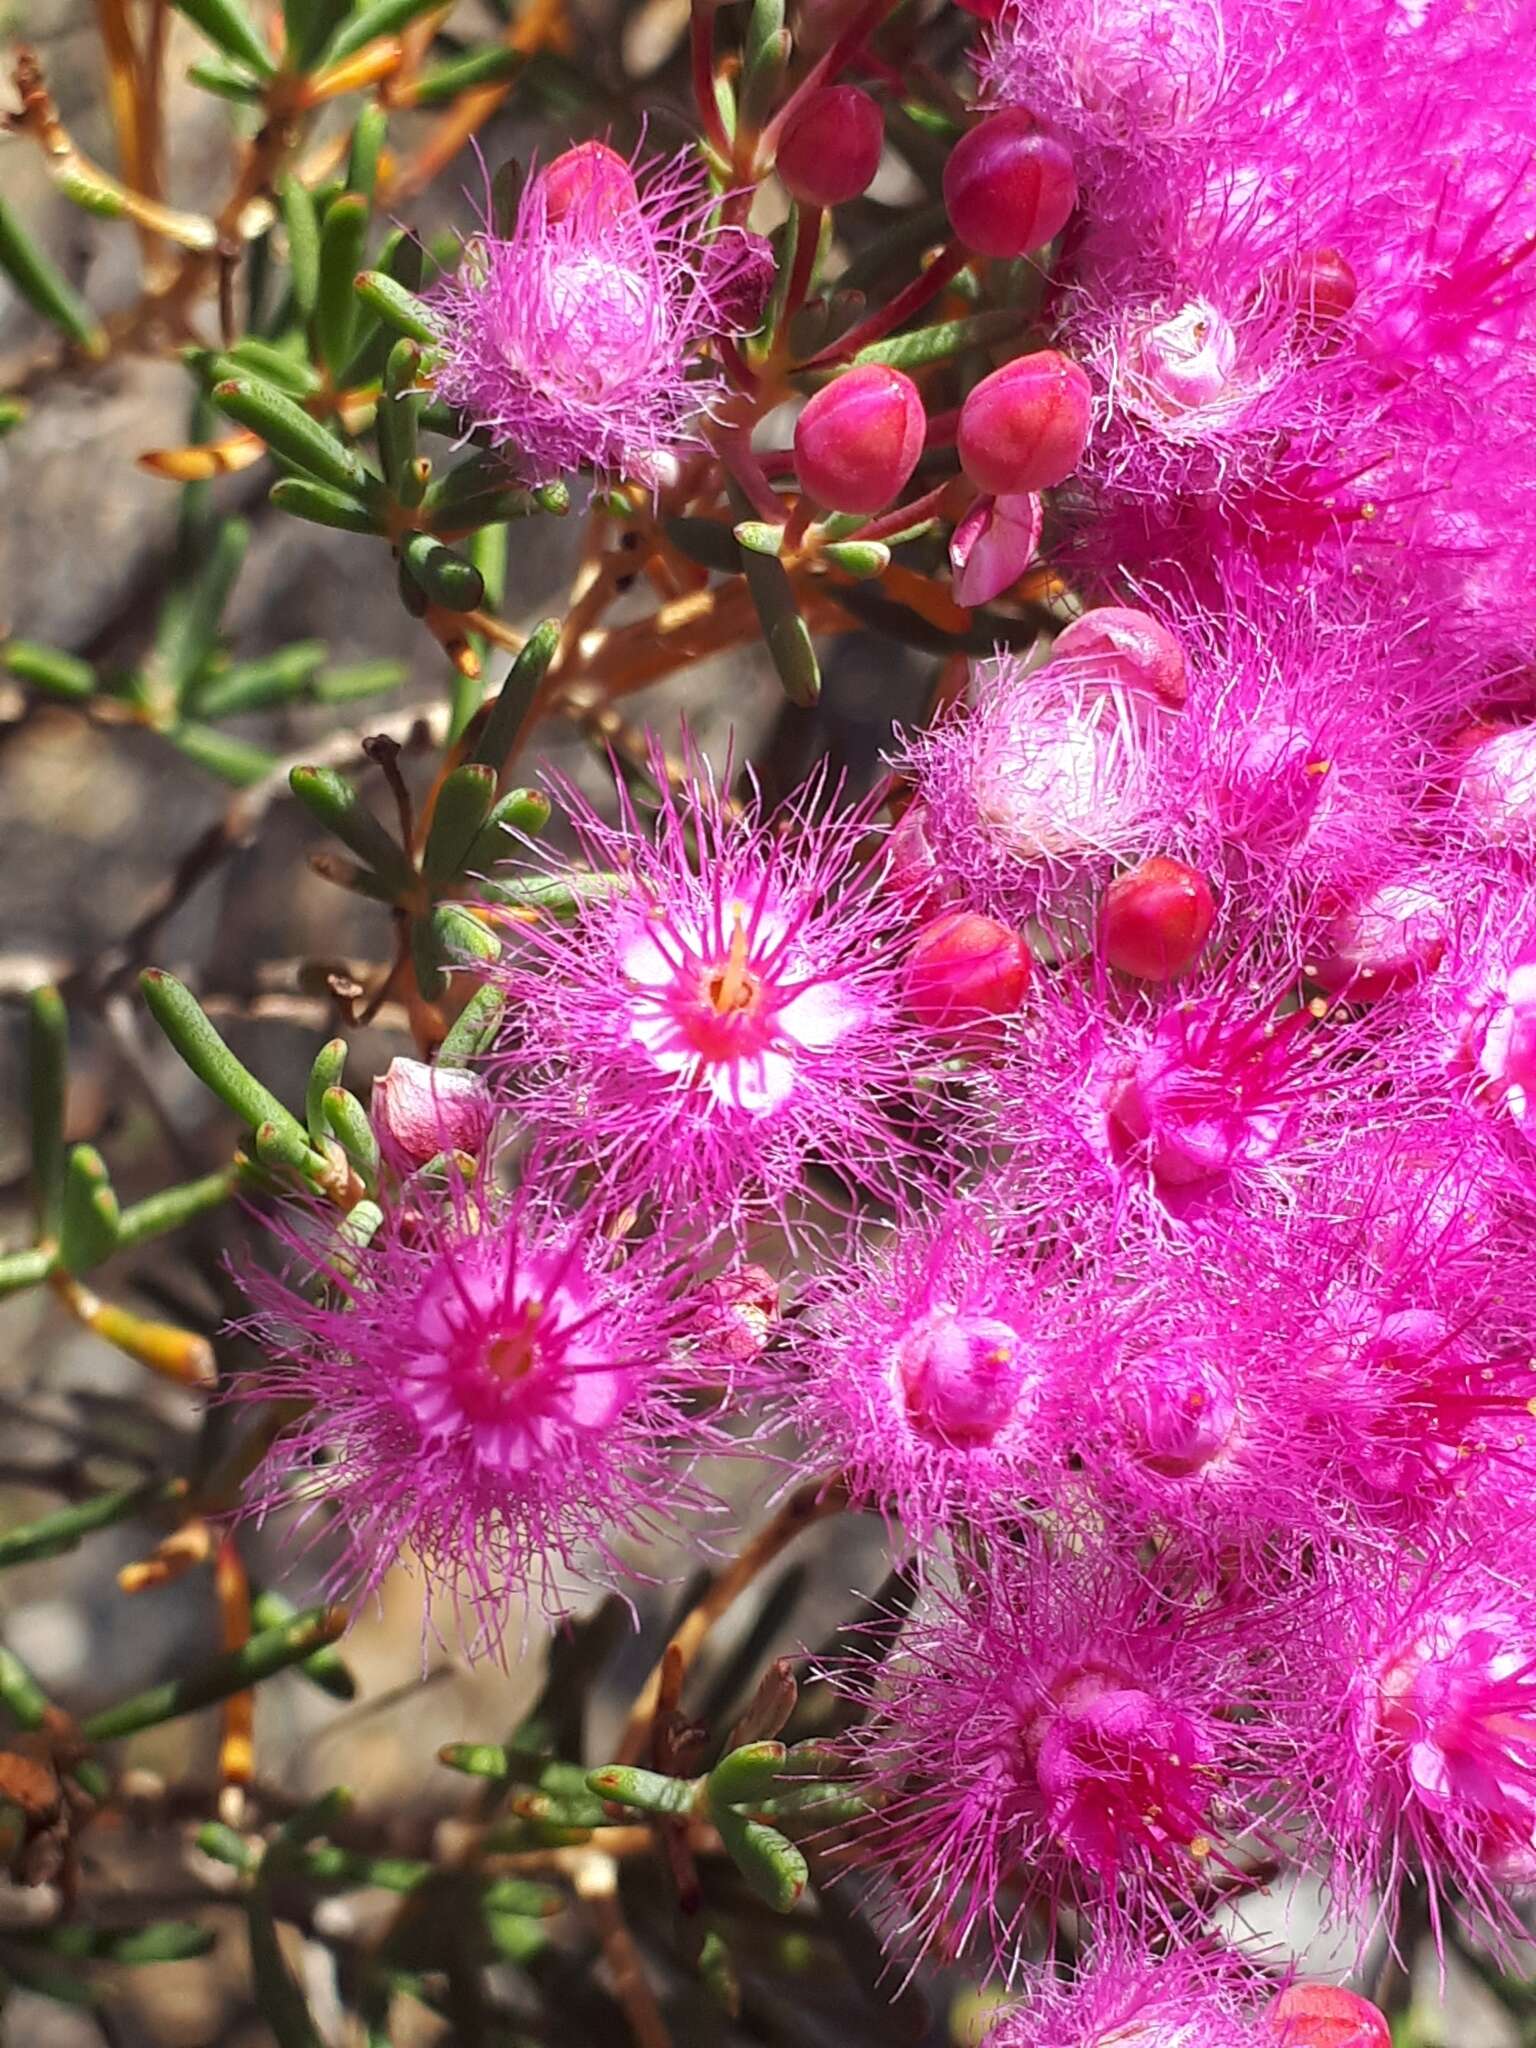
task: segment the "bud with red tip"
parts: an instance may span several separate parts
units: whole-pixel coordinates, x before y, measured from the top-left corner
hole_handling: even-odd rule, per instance
[[[912,474],[924,444],[926,421],[920,396],[910,377],[886,366],[870,364],[850,369],[812,396],[797,421],[794,439],[795,465],[802,489],[818,504],[833,512],[870,515],[883,510],[894,501]]]
[[[905,1007],[921,1026],[932,1032],[961,1036],[975,1045],[995,1037],[1002,1021],[1020,1009],[1032,974],[1032,957],[1020,935],[987,917],[964,910],[950,910],[933,919],[918,933],[908,958]]]
[[[1291,294],[1298,307],[1298,324],[1308,332],[1323,333],[1345,318],[1353,308],[1358,294],[1358,281],[1354,269],[1337,249],[1319,248],[1298,256],[1292,263],[1289,282]]]
[[[547,222],[557,224],[582,206],[593,208],[598,221],[618,219],[639,207],[639,194],[632,171],[625,159],[605,143],[591,139],[556,156],[537,177]]]
[[[1326,926],[1318,958],[1310,964],[1311,978],[1330,993],[1343,995],[1353,1002],[1371,1001],[1409,985],[1436,969],[1444,955],[1454,921],[1449,904],[1438,891],[1416,880],[1399,878],[1382,884],[1334,913]]]
[[[419,1166],[440,1154],[454,1151],[477,1155],[488,1135],[494,1114],[489,1090],[480,1075],[457,1069],[436,1067],[398,1056],[374,1083],[370,1105],[371,1119],[385,1154],[409,1167]]]
[[[865,92],[846,84],[819,88],[806,96],[786,123],[777,150],[776,168],[781,181],[794,199],[819,208],[833,207],[859,197],[872,181],[879,166],[883,145],[883,118],[879,107]]]
[[[1064,141],[1025,109],[1010,109],[988,116],[961,138],[949,156],[943,175],[944,199],[954,233],[967,250],[978,255],[1011,260],[1047,244],[1062,230],[1077,201],[1077,185],[1071,154]]]
[[[1086,687],[1101,686],[1175,710],[1182,708],[1187,698],[1187,674],[1183,650],[1177,638],[1152,615],[1129,607],[1106,606],[1088,610],[1061,632],[1052,649],[1051,662],[1073,660]]]
[[[1086,443],[1090,422],[1091,386],[1079,365],[1054,350],[1043,350],[1008,363],[979,382],[962,405],[956,439],[962,469],[979,490],[998,495],[1039,491],[1064,481],[1077,467]]]
[[[1120,971],[1146,981],[1166,981],[1184,972],[1200,957],[1215,921],[1215,902],[1209,883],[1200,872],[1171,857],[1153,856],[1111,883],[1105,895],[1102,918],[1102,940],[1105,959]]]
[[[957,603],[968,608],[986,604],[1015,583],[1034,558],[1044,522],[1039,498],[1030,493],[993,496],[985,494],[977,498],[953,531],[949,547],[953,593]]]
[[[909,803],[886,840],[886,879],[891,889],[902,895],[915,913],[931,915],[962,900],[963,892],[959,884],[941,869],[932,847],[927,807],[920,797]]]
[[[1282,1992],[1265,2016],[1266,2040],[1275,2048],[1391,2048],[1391,2031],[1383,2014],[1366,1999],[1342,1987],[1318,1983],[1295,1983]]]

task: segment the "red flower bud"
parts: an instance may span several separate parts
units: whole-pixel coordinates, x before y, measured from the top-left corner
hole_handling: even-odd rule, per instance
[[[374,1083],[370,1105],[371,1120],[385,1152],[409,1166],[419,1166],[443,1152],[478,1153],[489,1132],[493,1113],[488,1087],[479,1075],[458,1069],[434,1067],[398,1056]]]
[[[956,909],[939,915],[922,928],[913,944],[907,966],[906,1007],[919,1024],[932,1032],[962,1034],[974,1044],[995,1035],[998,1024],[1021,1007],[1033,968],[1029,949],[1019,935],[985,916]]]
[[[1266,2015],[1267,2034],[1274,2048],[1391,2048],[1391,2033],[1386,2019],[1376,2007],[1361,1996],[1340,1987],[1317,1983],[1296,1983],[1281,1993]]]
[[[909,803],[886,840],[886,878],[889,888],[903,895],[916,913],[931,915],[960,899],[962,892],[957,882],[943,874],[930,843],[927,808],[920,798]]]
[[[990,374],[974,387],[962,406],[957,432],[957,447],[962,468],[979,490],[999,496],[1034,492],[1061,483],[1079,464],[1088,435],[1091,392],[1088,377],[1076,363],[1054,351],[1046,350],[1019,358]]]
[[[957,603],[966,607],[985,605],[1016,582],[1035,556],[1042,529],[1042,513],[1039,498],[1029,493],[995,497],[985,494],[977,498],[954,529],[949,546],[953,593]]]
[[[554,158],[538,177],[547,219],[556,224],[579,207],[590,206],[600,219],[612,220],[631,213],[638,205],[638,191],[627,161],[607,144],[594,140],[577,145]]]
[[[1122,972],[1147,981],[1166,981],[1184,972],[1199,958],[1214,923],[1216,904],[1205,876],[1169,856],[1153,856],[1111,883],[1105,895],[1102,920],[1103,950],[1108,963]]]
[[[863,194],[877,173],[883,146],[883,118],[880,108],[866,93],[850,85],[835,85],[811,92],[785,125],[778,147],[776,166],[781,181],[793,198],[822,209],[844,203]]]
[[[1298,308],[1298,321],[1309,329],[1324,329],[1345,318],[1354,306],[1358,291],[1356,272],[1339,251],[1330,247],[1310,251],[1296,258],[1291,268],[1290,287]]]
[[[874,514],[891,505],[909,479],[923,448],[926,424],[921,398],[911,379],[897,370],[871,363],[848,370],[810,398],[795,426],[794,451],[799,484],[816,503],[835,512]]]
[[[973,254],[1011,260],[1045,245],[1059,233],[1076,205],[1077,187],[1071,155],[1065,143],[1026,109],[1010,109],[988,116],[961,138],[950,154],[943,175],[943,195],[955,235]]]
[[[1172,710],[1181,709],[1187,698],[1186,666],[1182,648],[1173,634],[1150,614],[1127,607],[1096,607],[1085,612],[1058,635],[1052,650],[1052,661],[1072,660],[1082,672],[1083,680],[1154,701]]]

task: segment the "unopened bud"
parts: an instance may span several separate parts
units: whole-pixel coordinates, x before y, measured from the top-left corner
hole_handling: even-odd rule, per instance
[[[1459,742],[1462,761],[1458,806],[1490,845],[1507,846],[1528,843],[1536,836],[1536,725],[1481,731]]]
[[[1028,947],[1020,935],[981,914],[956,909],[937,916],[918,933],[908,958],[905,1005],[912,1016],[928,1031],[959,1035],[974,1043],[994,1037],[1001,1022],[1021,1008],[1030,980],[1033,962]]]
[[[1025,109],[1010,109],[986,117],[958,141],[947,160],[943,176],[943,196],[954,232],[965,248],[978,255],[1011,260],[1046,245],[1062,230],[1076,205],[1077,187],[1071,154],[1064,141]]]
[[[1111,883],[1105,895],[1102,920],[1103,954],[1112,967],[1144,981],[1167,981],[1186,971],[1200,957],[1215,921],[1215,903],[1209,883],[1201,873],[1170,857],[1153,856]]]
[[[962,892],[959,883],[944,873],[932,849],[927,808],[920,798],[909,805],[892,830],[886,843],[886,876],[889,887],[901,894],[919,914],[931,914],[959,901]]]
[[[445,1152],[478,1153],[489,1133],[493,1112],[489,1091],[479,1075],[460,1069],[434,1067],[398,1056],[372,1087],[371,1118],[383,1149],[408,1166],[418,1166]]]
[[[797,420],[794,439],[795,466],[802,489],[819,505],[831,511],[869,515],[883,510],[895,500],[912,474],[923,447],[926,424],[921,398],[913,381],[902,372],[871,363],[852,368],[812,396]]]
[[[1344,319],[1354,307],[1358,293],[1358,281],[1354,269],[1337,249],[1322,248],[1307,252],[1296,258],[1290,267],[1289,294],[1296,305],[1298,323],[1308,331],[1323,332]]]
[[[1224,396],[1232,379],[1238,352],[1237,336],[1229,321],[1205,299],[1195,299],[1168,318],[1143,326],[1131,336],[1126,347],[1123,392],[1126,404],[1146,418],[1174,418],[1213,404]]]
[[[600,220],[615,220],[631,214],[638,205],[638,191],[630,167],[620,154],[602,141],[591,140],[576,146],[555,157],[539,175],[536,183],[543,199],[546,218],[553,225],[580,208],[588,208]]]
[[[780,1290],[775,1277],[759,1264],[745,1264],[720,1275],[702,1291],[700,1320],[701,1333],[707,1345],[730,1362],[745,1363],[760,1355],[772,1338],[779,1318]]]
[[[1153,701],[1173,711],[1182,708],[1187,698],[1187,679],[1184,653],[1177,638],[1150,614],[1128,607],[1097,607],[1085,612],[1058,636],[1052,649],[1051,662],[1072,660],[1082,686],[1118,690],[1130,697]]]
[[[968,608],[986,604],[1013,585],[1035,557],[1042,529],[1042,512],[1039,497],[1026,493],[978,497],[955,528],[949,546],[953,593],[957,603]]]
[[[1342,1987],[1316,1983],[1297,1983],[1282,1992],[1265,2016],[1268,2041],[1276,2048],[1391,2048],[1391,2031],[1383,2014],[1370,2001]]]
[[[987,376],[970,392],[961,409],[956,443],[962,469],[979,490],[999,495],[1036,492],[1063,482],[1076,469],[1084,451],[1090,424],[1091,390],[1088,378],[1078,365],[1056,351],[1044,350],[1017,359]]]
[[[857,87],[838,85],[821,88],[809,94],[786,123],[778,146],[776,170],[788,193],[802,203],[821,208],[836,206],[860,196],[874,179],[883,150],[883,117],[877,103]]]
[[[1319,957],[1310,967],[1310,977],[1329,993],[1346,995],[1353,1002],[1369,1001],[1408,985],[1436,968],[1444,954],[1450,926],[1450,910],[1443,897],[1412,880],[1384,883],[1334,915],[1328,923]]]

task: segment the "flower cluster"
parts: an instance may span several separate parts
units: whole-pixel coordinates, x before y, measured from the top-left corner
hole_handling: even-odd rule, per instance
[[[1208,1941],[1212,1913],[1289,1864],[1318,1873],[1343,1912],[1393,1928],[1404,1888],[1514,1932],[1513,1889],[1536,1881],[1536,640],[1519,590],[1536,487],[1536,309],[1525,269],[1536,240],[1536,47],[1515,3],[1009,0],[979,32],[985,104],[948,157],[949,266],[1056,255],[1037,348],[994,367],[941,425],[908,374],[871,359],[817,382],[779,467],[799,485],[792,542],[828,513],[893,534],[919,461],[949,463],[951,605],[991,603],[1043,544],[1071,598],[1038,654],[979,657],[935,724],[895,737],[887,780],[858,802],[819,773],[777,810],[684,745],[651,753],[605,808],[557,783],[575,851],[520,850],[510,884],[486,891],[505,1023],[477,1081],[385,1091],[397,1172],[370,1235],[292,1242],[321,1272],[319,1299],[263,1284],[276,1392],[306,1404],[272,1481],[342,1524],[350,1574],[371,1582],[401,1547],[468,1596],[491,1633],[508,1588],[593,1563],[696,1497],[690,1470],[724,1408],[738,1449],[759,1430],[884,1523],[917,1592],[910,1621],[828,1668],[858,1706],[840,1757],[869,1809],[846,1851],[875,1869],[897,1958],[975,1947],[1036,1996],[999,2020],[996,2048],[1305,2048],[1385,2039],[1371,2007],[1251,1973]],[[683,359],[732,325],[754,256],[743,230],[708,226],[681,171],[646,186],[602,150],[560,159],[528,184],[512,241],[486,236],[439,303],[447,340],[437,383],[534,477],[577,464],[650,482],[713,390]],[[864,105],[845,109],[848,162],[797,137],[784,178],[806,219],[868,181],[876,154]],[[1071,1982],[1034,1963],[1069,1916],[1085,1958]],[[509,1194],[497,1162],[532,1133],[538,1150]]]

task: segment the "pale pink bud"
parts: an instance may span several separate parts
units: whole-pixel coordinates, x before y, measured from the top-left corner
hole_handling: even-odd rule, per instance
[[[1111,883],[1105,895],[1102,924],[1104,954],[1110,965],[1122,972],[1149,981],[1166,981],[1186,971],[1200,957],[1215,921],[1215,902],[1209,883],[1201,873],[1170,857],[1154,855]]]
[[[733,1362],[746,1363],[761,1354],[772,1338],[779,1318],[780,1290],[775,1277],[760,1265],[746,1264],[722,1274],[704,1290],[701,1305],[701,1326],[703,1335],[723,1357]]]
[[[864,92],[847,84],[820,88],[807,96],[787,121],[778,146],[776,168],[781,181],[794,199],[819,208],[833,207],[856,198],[868,188],[879,166],[883,145],[883,116],[877,104]]]
[[[963,1313],[945,1308],[928,1315],[905,1334],[897,1350],[897,1366],[912,1423],[925,1437],[953,1447],[979,1447],[990,1443],[1014,1416],[1030,1362],[1014,1326],[984,1313]]]
[[[1006,927],[974,912],[953,909],[934,918],[916,937],[909,957],[906,981],[906,1007],[921,1026],[934,1032],[961,1033],[979,1041],[995,1035],[1000,1021],[1016,1013],[1023,1003],[1032,972],[1032,958],[1023,938]]]
[[[1492,730],[1464,742],[1459,804],[1490,844],[1501,846],[1527,843],[1536,837],[1536,725]]]
[[[618,219],[638,209],[638,189],[627,161],[608,145],[594,139],[578,145],[554,158],[538,177],[547,221],[557,224],[579,207],[590,207],[598,220]]]
[[[1131,608],[1110,606],[1090,609],[1064,629],[1053,644],[1052,661],[1073,660],[1080,683],[1089,688],[1098,683],[1136,698],[1149,699],[1173,711],[1182,708],[1187,698],[1187,678],[1184,654],[1177,638],[1150,614]]]
[[[983,606],[1015,583],[1034,558],[1042,530],[1042,512],[1038,497],[1025,493],[994,496],[979,496],[954,529],[949,546],[953,594],[957,603],[966,607]]]
[[[1010,109],[986,117],[959,140],[949,156],[943,174],[944,199],[955,236],[973,254],[1012,260],[1047,244],[1062,230],[1076,203],[1077,187],[1071,154],[1064,141],[1025,109]]]
[[[371,1119],[383,1147],[410,1166],[420,1165],[442,1153],[456,1151],[477,1155],[489,1132],[493,1113],[489,1091],[480,1076],[463,1070],[431,1066],[398,1056],[372,1087]]]
[[[959,901],[963,892],[958,883],[942,872],[932,848],[926,805],[919,799],[909,804],[886,840],[886,877],[891,888],[901,894],[920,914],[930,914]]]
[[[1265,2014],[1267,2037],[1275,2048],[1391,2048],[1391,2032],[1385,2017],[1371,2002],[1342,1987],[1317,1983],[1297,1983],[1284,1990]]]
[[[873,515],[891,504],[908,481],[922,450],[927,425],[920,396],[910,377],[886,366],[869,364],[845,372],[810,398],[796,424],[793,449],[800,486],[818,504],[834,512]]]
[[[1450,908],[1441,896],[1413,881],[1393,881],[1382,884],[1335,914],[1328,923],[1318,959],[1310,967],[1311,978],[1331,994],[1347,994],[1352,1001],[1368,1001],[1405,986],[1437,968],[1444,953],[1450,924]]]
[[[1063,481],[1079,466],[1090,424],[1091,386],[1081,367],[1056,351],[1046,350],[1019,358],[990,374],[974,387],[962,405],[955,443],[963,470],[979,490],[999,495],[1040,491]]]
[[[1125,397],[1139,412],[1172,418],[1213,404],[1225,395],[1235,370],[1238,350],[1237,337],[1229,321],[1207,301],[1196,298],[1171,317],[1141,328],[1131,338],[1126,351]]]

